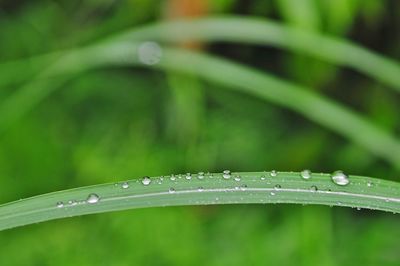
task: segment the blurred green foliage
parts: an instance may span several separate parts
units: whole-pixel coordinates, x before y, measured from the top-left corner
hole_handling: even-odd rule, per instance
[[[25,116],[0,135],[0,203],[51,191],[142,176],[185,172],[233,170],[252,171],[267,169],[329,171],[342,169],[354,174],[362,174],[396,180],[398,174],[388,165],[354,144],[290,111],[284,110],[255,97],[238,92],[225,90],[194,77],[173,73],[163,73],[137,68],[112,67],[83,74],[67,82],[38,104]],[[49,222],[0,233],[0,265],[283,265],[400,265],[398,249],[400,236],[399,217],[387,213],[309,206],[239,206],[184,207],[127,211]],[[165,2],[150,0],[54,1],[0,1],[0,63],[69,48],[80,47],[125,29],[165,19]],[[209,2],[209,13],[214,14],[238,14],[261,16],[281,21],[302,29],[326,33],[355,41],[393,59],[400,59],[399,11],[400,5],[398,1],[290,0],[261,1],[218,0]],[[217,54],[242,62],[308,86],[362,113],[386,130],[399,135],[400,125],[400,97],[377,82],[346,69],[341,69],[301,54],[294,54],[275,49],[224,43],[218,43],[203,48]],[[0,104],[17,92],[21,84],[0,87]]]

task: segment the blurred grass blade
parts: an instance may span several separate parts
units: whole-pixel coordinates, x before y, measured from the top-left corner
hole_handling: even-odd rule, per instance
[[[50,64],[55,62],[59,58],[68,53],[68,51],[61,51],[59,52],[55,52],[43,55],[36,56],[29,58],[25,58],[18,60],[7,62],[0,62],[0,88],[16,84],[33,78],[47,68]]]
[[[224,41],[263,45],[269,45],[288,49],[302,54],[306,54],[334,64],[350,67],[400,91],[400,63],[380,55],[346,40],[320,34],[316,32],[311,32],[264,19],[232,16],[212,17],[197,19],[185,19],[139,27],[117,34],[105,39],[105,42],[117,42],[121,40],[130,41],[150,40],[177,43],[188,41]],[[0,86],[4,86],[25,80],[30,76],[29,72],[34,72],[48,64],[60,56],[61,51],[44,56],[40,56],[29,59],[29,63],[25,64],[22,60],[0,64]],[[24,69],[23,73],[19,75],[14,74],[19,73]]]
[[[179,49],[164,49],[161,62],[154,66],[199,76],[207,80],[219,83],[229,88],[249,93],[295,111],[303,115],[307,118],[357,143],[376,155],[386,160],[400,170],[400,142],[388,133],[354,112],[341,105],[321,96],[309,89],[281,80],[270,75],[245,66],[211,56]],[[48,69],[47,75],[54,76],[68,77],[85,70],[100,66],[125,65],[129,66],[139,64],[137,52],[138,45],[132,43],[128,44],[110,44],[106,43],[95,47],[75,51],[60,59],[56,65]],[[55,88],[50,85],[39,88],[29,85],[24,88],[25,92],[16,95],[15,99],[11,98],[14,102],[7,102],[2,107],[0,121],[0,132],[15,120],[15,111],[20,116],[35,104],[30,99],[39,100]],[[40,83],[40,78],[32,83],[35,84]]]
[[[219,83],[230,89],[234,89],[248,93],[288,108],[325,127],[357,143],[376,155],[391,163],[395,167],[400,170],[400,143],[396,138],[346,107],[319,95],[312,90],[277,78],[273,76],[239,64],[212,56],[180,49],[163,49],[163,59],[155,67],[187,73],[193,75],[198,75],[207,80]],[[97,58],[104,54],[117,65],[126,64],[126,65],[137,64],[136,60],[126,60],[126,58],[136,58],[137,49],[131,44],[116,45],[107,52],[100,49]],[[108,61],[104,58],[103,62]]]
[[[316,32],[308,31],[264,19],[237,17],[210,17],[199,19],[187,19],[170,22],[165,22],[139,28],[132,29],[131,31],[111,37],[108,41],[123,40],[137,41],[140,40],[151,40],[172,42],[193,41],[225,41],[264,45],[270,45],[287,49],[312,56],[331,63],[350,67],[400,91],[400,64],[395,61],[368,50],[349,41],[331,36],[322,35]]]
[[[245,92],[270,101],[274,103],[290,109],[322,125],[364,147],[374,154],[385,159],[398,169],[400,169],[400,142],[382,129],[369,122],[369,121],[343,106],[319,95],[310,89],[284,81],[267,74],[248,67],[225,60],[203,54],[188,51],[171,49],[165,51],[165,55],[159,66],[164,68],[171,69],[185,73],[196,74],[207,80],[216,82],[230,88]]]
[[[81,215],[137,208],[168,206],[222,204],[267,203],[319,204],[333,206],[344,206],[379,210],[400,213],[400,183],[359,176],[349,176],[350,183],[345,186],[340,186],[332,182],[330,176],[326,174],[312,174],[311,179],[302,179],[300,173],[282,172],[273,175],[269,172],[255,172],[253,173],[231,173],[228,177],[221,174],[189,175],[167,176],[149,179],[147,183],[140,180],[134,180],[113,184],[104,184],[73,189],[46,194],[5,204],[0,206],[0,230],[56,219]]]
[[[48,57],[42,57],[47,65],[42,67],[43,62],[39,65],[43,68],[32,79],[21,87],[7,98],[0,102],[0,134],[16,122],[28,112],[37,104],[47,97],[51,92],[57,89],[63,84],[78,74],[95,67],[104,65],[110,60],[105,56],[98,57],[98,50],[94,45],[93,47],[77,49],[62,53],[55,53]],[[19,65],[23,61],[18,61],[15,65]],[[38,62],[41,60],[32,59],[32,61]],[[25,74],[20,77],[25,77],[29,74]],[[98,61],[103,59],[107,62]]]

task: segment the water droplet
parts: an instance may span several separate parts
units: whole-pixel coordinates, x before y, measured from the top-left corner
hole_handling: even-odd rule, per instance
[[[176,179],[175,175],[173,173],[170,177],[171,182],[172,181],[175,181]]]
[[[204,179],[204,172],[199,172],[197,177],[199,178],[197,179]]]
[[[275,192],[271,191],[270,194],[272,196],[276,195]]]
[[[241,177],[239,176],[235,176],[234,179],[236,181],[241,181]]]
[[[247,185],[246,184],[242,184],[244,185],[240,186],[240,188],[243,192],[244,191],[247,189]]]
[[[223,178],[226,179],[227,179],[231,178],[231,174],[230,170],[224,170],[223,173]]]
[[[57,202],[56,205],[59,209],[60,208],[64,207],[64,203],[60,201],[61,202]]]
[[[276,177],[278,173],[277,172],[276,170],[272,170],[270,173],[271,178],[272,177]]]
[[[169,189],[169,193],[174,193],[177,191],[172,187],[170,188]]]
[[[368,180],[367,185],[368,187],[372,187],[373,186],[373,182],[369,181]]]
[[[143,185],[147,186],[148,185],[151,183],[151,179],[147,176],[143,177],[142,181],[141,181]]]
[[[138,48],[138,53],[139,61],[147,65],[153,65],[159,63],[160,60],[162,56],[162,49],[158,43],[154,42],[143,42]]]
[[[198,190],[200,192],[204,191],[204,188],[203,187],[199,187]]]
[[[304,170],[300,173],[300,174],[303,179],[307,180],[311,178],[311,174],[312,174],[310,170],[306,169]]]
[[[89,194],[86,200],[87,203],[92,204],[97,203],[100,199],[101,198],[97,195],[98,194],[93,193]]]
[[[314,192],[318,191],[318,190],[317,186],[313,185],[312,187],[311,185],[311,191]]]
[[[121,186],[124,190],[125,189],[129,188],[129,183],[127,182],[123,182]]]
[[[187,173],[185,177],[187,180],[190,180],[192,177],[191,173]]]
[[[278,184],[274,186],[274,189],[277,190],[281,189],[281,185]]]
[[[265,180],[266,179],[264,175],[263,174],[260,178],[261,180]]]
[[[359,211],[362,209],[359,207],[355,208]]]
[[[347,175],[341,171],[335,171],[331,176],[332,181],[336,184],[341,186],[345,186],[349,184],[349,179]]]
[[[69,200],[68,203],[69,205],[73,206],[77,205],[77,201],[75,200]]]

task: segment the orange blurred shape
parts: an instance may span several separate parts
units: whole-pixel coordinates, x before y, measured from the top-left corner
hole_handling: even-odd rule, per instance
[[[166,8],[166,13],[168,19],[177,19],[186,17],[199,17],[203,16],[207,14],[207,0],[168,0]],[[181,46],[188,48],[199,50],[203,46],[198,42],[186,42],[181,44]]]
[[[207,13],[207,1],[205,0],[169,0],[168,3],[168,9],[169,17],[175,18],[184,17],[199,17]]]

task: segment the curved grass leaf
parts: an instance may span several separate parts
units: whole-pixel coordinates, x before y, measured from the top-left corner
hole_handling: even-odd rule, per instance
[[[400,63],[380,55],[346,40],[331,36],[324,35],[320,33],[309,31],[264,19],[243,17],[227,16],[225,17],[212,17],[196,19],[185,19],[168,22],[164,22],[131,30],[121,34],[111,37],[109,41],[123,40],[128,41],[148,40],[163,41],[174,43],[180,43],[186,41],[222,41],[274,46],[283,48],[312,56],[331,63],[350,67],[358,71],[374,78],[392,87],[400,92]]]
[[[394,137],[382,129],[371,123],[366,119],[342,105],[321,96],[309,89],[277,78],[271,75],[225,60],[203,54],[188,51],[171,49],[165,51],[164,59],[157,66],[186,73],[194,74],[202,77],[207,80],[216,82],[225,86],[230,89],[234,89],[248,93],[290,109],[301,114],[307,118],[320,124],[364,147],[374,154],[383,158],[389,162],[398,169],[400,169],[400,142]]]
[[[356,113],[341,105],[319,95],[311,90],[274,77],[268,74],[225,60],[211,56],[179,49],[164,49],[161,62],[154,66],[162,68],[200,76],[207,80],[219,83],[229,88],[249,93],[295,111],[364,147],[374,154],[384,159],[400,170],[400,142],[390,134],[370,122]],[[119,66],[140,64],[137,53],[137,44],[131,43],[117,44],[107,43],[93,47],[74,51],[59,59],[57,63],[50,68],[42,75],[57,77],[53,82],[60,83],[78,73],[95,67],[115,65]],[[38,101],[57,87],[52,82],[43,82],[44,78],[39,78],[26,86],[3,104],[0,119],[0,131],[25,113]]]
[[[355,176],[349,176],[350,183],[345,186],[336,185],[327,174],[312,174],[310,179],[303,179],[299,173],[289,172],[247,172],[245,173],[232,173],[228,175],[218,174],[183,175],[158,177],[149,179],[147,183],[140,180],[134,180],[118,183],[113,183],[84,187],[41,195],[5,204],[0,206],[0,230],[61,218],[90,214],[137,208],[169,206],[221,204],[272,203],[319,204],[333,206],[343,206],[379,210],[400,213],[400,183],[367,177]]]
[[[223,41],[262,45],[269,45],[283,48],[302,53],[336,64],[350,67],[400,91],[400,63],[380,55],[346,40],[300,29],[264,19],[232,16],[225,17],[212,17],[197,19],[185,19],[169,22],[156,23],[152,25],[140,27],[106,38],[105,42],[132,41],[148,40],[172,42],[193,41]],[[56,59],[67,52],[56,52],[43,56],[39,56],[18,61],[0,64],[0,86],[6,85],[25,80],[38,70]]]

